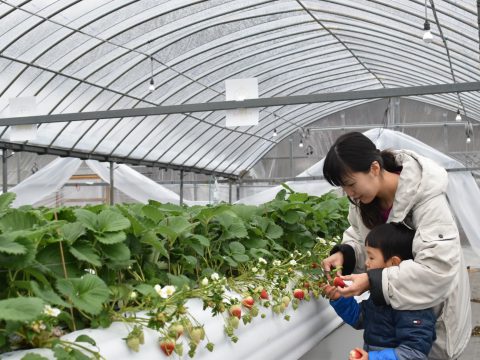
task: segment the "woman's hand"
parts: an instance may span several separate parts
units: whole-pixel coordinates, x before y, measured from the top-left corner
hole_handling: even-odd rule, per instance
[[[352,350],[349,355],[349,359],[347,360],[368,360],[369,358],[368,353],[362,349],[360,348],[356,348]]]
[[[340,295],[344,297],[348,297],[357,296],[362,294],[366,291],[370,289],[370,285],[367,273],[359,273],[361,274],[356,274],[341,276],[342,279],[351,281],[351,284],[343,288],[337,287],[337,291]]]
[[[343,266],[344,260],[343,254],[339,251],[338,251],[322,261],[322,265],[328,280],[330,281],[331,280],[330,271],[335,268]],[[340,270],[336,273],[341,276],[341,270]]]

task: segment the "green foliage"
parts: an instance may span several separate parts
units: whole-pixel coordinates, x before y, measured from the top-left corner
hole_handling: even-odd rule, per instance
[[[44,305],[57,306],[63,310],[55,321],[62,327],[71,329],[74,322],[78,328],[108,326],[119,317],[115,310],[133,302],[129,295],[135,291],[145,304],[153,307],[158,305],[159,297],[153,285],[174,285],[178,289],[195,288],[201,279],[216,273],[233,278],[240,276],[261,258],[270,260],[290,258],[292,252],[317,251],[317,237],[331,239],[342,234],[347,227],[348,201],[331,193],[318,197],[295,192],[286,185],[273,200],[260,206],[219,204],[215,206],[195,206],[190,208],[151,201],[147,204],[133,204],[88,206],[81,208],[34,209],[30,207],[9,208],[15,196],[7,193],[0,196],[0,320],[0,353],[10,349],[8,333],[26,332],[21,347],[39,346],[32,331],[32,322],[42,321]],[[86,355],[70,345],[52,342],[42,345],[51,347],[57,359],[84,359]],[[29,353],[25,358],[33,360],[43,358]],[[93,345],[88,338],[79,338],[78,342],[86,342]],[[327,253],[313,254],[319,259]],[[216,307],[214,312],[223,311]]]
[[[44,306],[44,302],[40,299],[35,297],[18,297],[2,300],[0,300],[0,320],[11,321],[31,321],[36,319],[40,315],[42,311]]]

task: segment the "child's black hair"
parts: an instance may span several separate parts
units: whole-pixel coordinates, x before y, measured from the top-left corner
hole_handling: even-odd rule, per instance
[[[397,256],[403,260],[413,259],[412,248],[412,244],[415,233],[415,231],[408,228],[404,225],[396,223],[386,223],[374,227],[368,234],[365,241],[365,245],[379,249],[382,253],[385,262],[393,256]]]

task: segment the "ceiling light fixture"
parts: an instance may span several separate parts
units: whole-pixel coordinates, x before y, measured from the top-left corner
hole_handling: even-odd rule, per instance
[[[432,43],[433,39],[433,36],[430,30],[430,24],[428,20],[427,13],[427,0],[425,0],[425,17],[424,30],[423,41],[428,44]]]
[[[151,76],[149,84],[149,91],[151,92],[155,91],[155,85],[153,75],[153,56],[150,56],[151,68]]]
[[[303,143],[303,139],[301,138],[298,146],[301,148],[303,148],[304,144]]]
[[[469,122],[465,123],[466,142],[468,144],[472,143],[471,142],[471,139],[473,135],[473,125],[468,121]]]
[[[457,109],[457,113],[455,119],[457,122],[458,122],[462,121],[462,117],[461,116],[460,111],[461,110]]]
[[[275,114],[274,113],[275,125],[273,132],[272,137],[274,137],[274,138],[278,136],[277,129],[277,115]]]

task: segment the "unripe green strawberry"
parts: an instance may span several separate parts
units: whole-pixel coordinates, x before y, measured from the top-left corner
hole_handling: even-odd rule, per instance
[[[207,343],[206,347],[211,353],[214,349],[214,344],[210,342],[208,343]]]
[[[284,303],[287,308],[288,306],[289,305],[291,300],[290,297],[289,297],[285,295],[284,297],[283,295],[282,301],[283,305]]]
[[[257,316],[259,311],[258,309],[259,308],[255,306],[250,309],[250,314],[252,317],[256,317]]]
[[[132,350],[136,352],[140,351],[139,350],[140,342],[138,338],[136,337],[128,337],[126,340],[127,346]]]
[[[173,337],[177,339],[182,335],[184,331],[184,327],[179,323],[174,323],[169,327],[168,332],[169,336]]]
[[[144,338],[144,334],[143,330],[140,330],[138,334],[138,338],[141,345],[143,345],[145,342]]]
[[[237,329],[239,325],[240,321],[237,317],[233,316],[231,316],[230,318],[229,316],[228,323],[235,329]]]
[[[196,327],[194,328],[193,328],[189,335],[190,335],[191,340],[196,344],[197,344],[202,340],[203,340],[205,336],[205,332],[203,328],[204,327]]]

